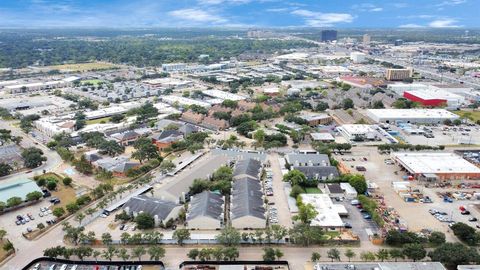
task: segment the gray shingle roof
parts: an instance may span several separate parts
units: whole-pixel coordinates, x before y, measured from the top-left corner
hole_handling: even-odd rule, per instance
[[[322,154],[301,154],[293,153],[286,156],[286,160],[290,165],[295,166],[330,166],[330,163],[328,155]]]
[[[306,177],[310,179],[320,179],[323,177],[338,177],[339,175],[337,168],[334,166],[318,166],[314,167],[306,166],[295,166],[292,168],[300,171],[305,174]]]
[[[214,219],[219,219],[223,213],[224,208],[223,207],[224,201],[222,195],[209,191],[204,191],[204,192],[194,195],[191,199],[190,205],[188,210],[187,219],[188,221],[196,217],[206,216],[210,217]]]
[[[243,160],[240,160],[236,162],[233,174],[233,176],[247,175],[256,178],[259,176],[261,168],[261,162],[257,160],[253,159],[247,159]]]
[[[125,209],[127,206],[129,209],[129,211],[137,213],[142,212],[147,213],[153,216],[157,215],[159,219],[163,220],[168,217],[168,216],[174,208],[178,207],[179,205],[173,202],[140,195],[132,198],[128,201],[127,201],[123,207]]]
[[[259,181],[245,177],[240,179],[234,180],[233,185],[232,196],[231,219],[234,219],[246,216],[253,216],[259,218],[265,219],[265,211],[263,198],[263,194],[261,190],[261,185]]]

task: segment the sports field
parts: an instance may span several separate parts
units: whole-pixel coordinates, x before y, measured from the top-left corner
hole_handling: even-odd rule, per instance
[[[114,64],[102,62],[92,62],[90,63],[65,64],[59,65],[48,66],[45,68],[59,70],[64,72],[66,71],[77,72],[81,72],[99,70],[105,70],[115,68],[119,66]]]

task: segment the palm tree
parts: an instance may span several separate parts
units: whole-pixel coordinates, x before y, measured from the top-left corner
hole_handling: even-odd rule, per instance
[[[317,262],[319,261],[321,257],[320,253],[316,252],[313,252],[311,256],[311,261],[313,262]]]
[[[386,249],[381,249],[376,253],[376,257],[382,262],[385,260],[387,260],[390,256],[389,251]]]

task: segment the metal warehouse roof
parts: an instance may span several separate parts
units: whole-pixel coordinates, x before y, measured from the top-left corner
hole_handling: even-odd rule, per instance
[[[259,181],[245,177],[240,179],[234,180],[233,187],[232,196],[231,219],[234,219],[246,216],[253,216],[259,218],[265,219],[265,211],[263,198],[263,194],[261,190],[261,186]]]
[[[25,200],[28,193],[36,191],[43,192],[37,185],[34,181],[27,179],[18,179],[16,180],[5,183],[0,184],[0,202],[6,202],[10,198],[15,197],[19,197]]]
[[[431,173],[435,174],[442,173],[480,173],[480,168],[457,155],[452,153],[444,153],[422,152],[418,153],[412,152],[396,152],[392,154],[394,158],[400,162],[402,166],[403,166],[412,173]]]
[[[207,216],[215,219],[219,219],[223,213],[223,207],[224,203],[223,196],[217,193],[209,191],[205,191],[203,192],[192,196],[187,216],[187,221],[197,217]]]

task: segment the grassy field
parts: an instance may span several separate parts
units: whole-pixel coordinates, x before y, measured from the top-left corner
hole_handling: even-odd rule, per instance
[[[118,67],[119,66],[110,63],[98,62],[93,62],[89,63],[68,64],[58,65],[48,66],[45,68],[63,71],[82,72],[96,70],[106,70]]]
[[[101,118],[92,120],[87,120],[86,123],[88,125],[94,124],[98,124],[102,122],[103,121],[104,123],[108,123],[109,122],[111,118],[109,117],[103,117],[105,118]]]
[[[57,188],[56,190],[51,192],[52,193],[52,197],[56,197],[60,199],[61,203],[54,206],[54,208],[57,207],[64,207],[68,204],[75,201],[76,199],[76,194],[74,188],[70,186],[64,186],[62,182],[62,178],[57,175],[53,173],[47,173],[41,176],[45,177],[54,178],[57,180]]]
[[[308,194],[321,194],[322,192],[321,190],[315,187],[307,187],[306,189],[305,187],[305,192]]]
[[[454,113],[460,116],[461,117],[467,118],[475,122],[480,120],[480,111],[451,111]]]
[[[83,80],[82,79],[81,84],[91,84],[95,86],[99,86],[97,85],[101,83],[104,81],[97,79],[93,79],[91,80]]]

